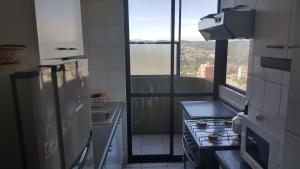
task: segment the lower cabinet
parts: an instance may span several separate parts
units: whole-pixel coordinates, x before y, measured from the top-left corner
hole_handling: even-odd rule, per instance
[[[122,118],[122,114],[121,116],[117,123],[118,123],[116,129],[110,146],[108,150],[107,156],[103,166],[102,169],[122,169],[123,161],[123,141]]]

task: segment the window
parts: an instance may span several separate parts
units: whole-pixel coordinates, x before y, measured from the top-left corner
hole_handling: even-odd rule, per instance
[[[247,84],[248,64],[248,60],[250,52],[250,48],[251,40],[246,40],[242,39],[244,40],[229,40],[228,43],[228,48],[227,65],[226,80],[226,84],[233,87],[241,90],[246,91]]]
[[[218,2],[217,0],[186,0],[182,2],[182,9],[181,44],[180,72],[180,75],[186,77],[191,77],[203,79],[212,82],[214,77],[214,71],[215,49],[215,41],[205,41],[201,34],[199,33],[198,28],[198,23],[201,18],[209,14],[217,12]]]

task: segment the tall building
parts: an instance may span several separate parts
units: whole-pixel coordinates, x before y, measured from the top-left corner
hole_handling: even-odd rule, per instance
[[[210,80],[212,80],[214,76],[214,64],[213,66],[210,62],[206,62],[208,63],[202,64],[200,65],[197,73],[197,77],[204,78]]]

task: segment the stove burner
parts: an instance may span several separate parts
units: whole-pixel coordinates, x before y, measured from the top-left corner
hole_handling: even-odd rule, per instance
[[[195,123],[199,126],[202,127],[206,127],[207,126],[207,122],[204,120],[199,120]]]
[[[209,134],[208,137],[209,141],[214,141],[218,140],[218,135],[213,133],[211,134]]]

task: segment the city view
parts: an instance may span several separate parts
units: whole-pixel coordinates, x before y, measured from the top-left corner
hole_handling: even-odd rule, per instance
[[[181,76],[186,76],[193,77],[204,78],[208,80],[213,80],[214,70],[215,46],[215,41],[182,41],[181,46],[181,71],[180,69]],[[229,41],[228,50],[227,71],[226,76],[226,83],[234,87],[238,88],[242,90],[246,90],[247,81],[248,61],[250,42],[249,40],[233,40]]]

